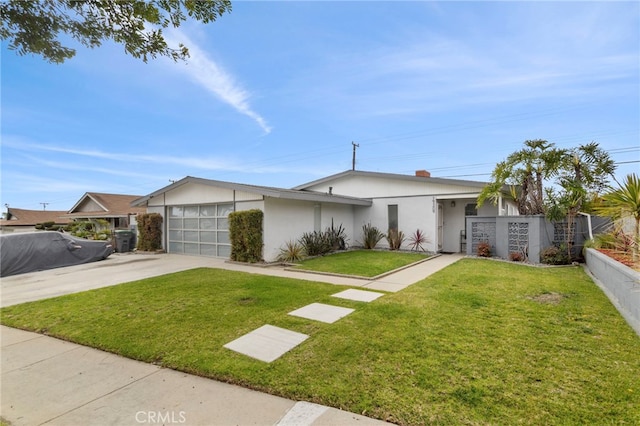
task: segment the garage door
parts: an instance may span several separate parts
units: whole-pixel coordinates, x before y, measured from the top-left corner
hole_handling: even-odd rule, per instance
[[[229,258],[231,250],[228,227],[228,214],[233,211],[233,204],[213,204],[193,206],[169,206],[168,251],[172,253]]]

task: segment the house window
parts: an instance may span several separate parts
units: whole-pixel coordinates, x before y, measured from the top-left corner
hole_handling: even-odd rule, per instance
[[[388,229],[391,230],[398,230],[398,205],[388,205]]]
[[[475,203],[465,204],[465,216],[476,216],[478,215],[477,208],[477,204]]]

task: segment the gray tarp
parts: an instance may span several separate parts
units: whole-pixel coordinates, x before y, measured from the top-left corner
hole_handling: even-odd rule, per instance
[[[0,235],[0,277],[36,271],[92,262],[107,258],[113,251],[111,243],[107,241],[96,241],[79,238],[66,234],[54,231],[39,231],[41,232]]]

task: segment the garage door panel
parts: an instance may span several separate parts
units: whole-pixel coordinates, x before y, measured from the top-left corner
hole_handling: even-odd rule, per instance
[[[229,203],[219,204],[193,206],[168,206],[169,214],[168,244],[169,252],[194,255],[229,258],[231,249],[228,231],[228,215],[233,209],[233,205]]]

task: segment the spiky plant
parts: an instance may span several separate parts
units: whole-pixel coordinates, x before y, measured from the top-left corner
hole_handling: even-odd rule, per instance
[[[389,229],[386,237],[389,244],[389,250],[399,250],[405,240],[405,237],[403,232],[396,229]]]
[[[602,196],[602,205],[595,208],[595,211],[599,214],[610,217],[615,220],[623,220],[631,217],[634,222],[634,233],[632,238],[634,242],[633,256],[636,261],[639,255],[638,243],[640,243],[640,180],[635,173],[627,175],[623,183],[616,189],[612,189]]]
[[[342,224],[335,228],[332,218],[331,226],[326,229],[325,233],[331,247],[332,251],[341,250],[346,250],[347,246],[347,240],[346,231]]]
[[[278,257],[278,261],[283,262],[297,262],[302,260],[305,256],[305,251],[303,246],[299,242],[290,240],[286,242],[284,247],[280,248],[280,253]]]
[[[366,249],[372,249],[376,247],[376,245],[386,236],[378,228],[368,223],[363,226],[363,247]]]
[[[429,237],[422,230],[418,229],[410,236],[409,241],[409,246],[412,251],[425,251],[423,244],[429,243],[430,241]]]

